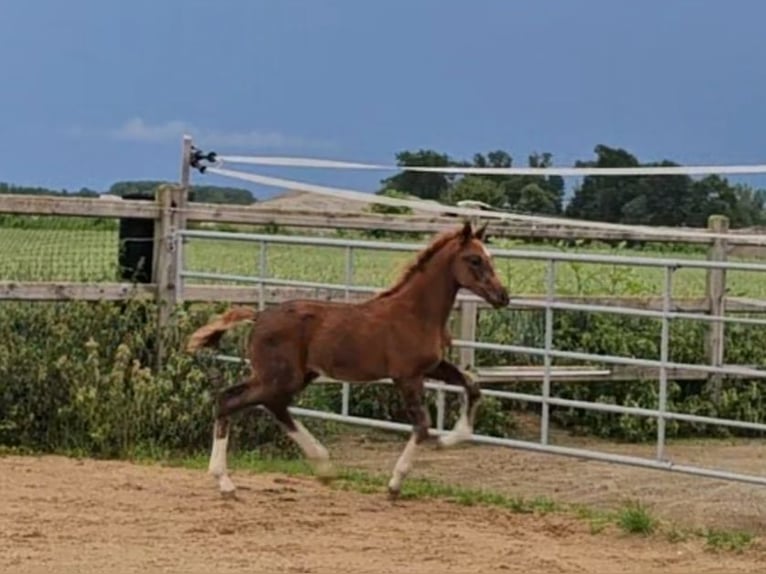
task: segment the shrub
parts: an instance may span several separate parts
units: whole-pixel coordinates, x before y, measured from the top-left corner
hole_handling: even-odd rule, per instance
[[[129,301],[124,303],[102,302],[32,303],[5,303],[0,308],[0,445],[28,447],[44,451],[78,451],[95,456],[125,456],[141,450],[168,452],[196,452],[210,447],[213,419],[213,392],[238,380],[241,368],[215,362],[208,356],[191,356],[183,352],[182,338],[207,319],[214,309],[179,310],[177,329],[164,334],[167,352],[161,366],[154,370],[156,329],[154,302]],[[273,448],[293,452],[291,443],[265,413],[254,411],[242,416],[236,415],[232,431],[232,443],[254,447]]]
[[[176,310],[176,327],[162,334],[166,355],[157,367],[155,303],[133,300],[124,302],[0,303],[0,444],[49,451],[79,451],[94,456],[124,456],[140,451],[187,453],[207,450],[211,443],[214,392],[240,380],[245,366],[217,361],[209,351],[191,357],[182,348],[189,333],[226,305],[183,305]],[[586,352],[658,358],[659,322],[652,319],[556,311],[554,346]],[[708,395],[705,381],[668,381],[668,409],[685,412],[763,422],[766,405],[762,385],[750,380],[725,381],[721,402],[716,406]],[[570,431],[623,440],[640,441],[656,439],[656,421],[651,419],[552,406],[551,421]],[[658,381],[553,383],[551,393],[559,397],[657,408]],[[481,313],[477,332],[480,339],[531,346],[543,346],[543,312],[510,310]],[[256,409],[234,417],[231,448],[258,448],[293,456],[299,452],[268,414]],[[391,385],[352,385],[351,414],[408,423],[399,395]],[[480,408],[476,432],[513,437],[517,430],[514,412],[540,406],[485,397]],[[756,327],[731,325],[726,330],[727,362],[762,364],[766,350],[766,335]],[[673,361],[704,362],[704,325],[679,321],[671,331]],[[298,406],[340,412],[341,396],[338,386],[313,385],[297,398]],[[756,432],[669,421],[666,436],[759,436]],[[480,351],[476,351],[478,365],[542,363],[541,358]],[[247,328],[224,337],[222,353],[239,355]],[[446,393],[446,428],[450,428],[458,417],[461,394]],[[310,420],[306,424],[320,436],[333,430],[332,424]],[[540,383],[514,384],[511,390],[540,393]],[[427,405],[433,422],[436,418],[436,393],[428,393]]]

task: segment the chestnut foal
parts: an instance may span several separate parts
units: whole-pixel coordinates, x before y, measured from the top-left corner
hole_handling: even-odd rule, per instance
[[[467,221],[461,228],[439,235],[421,251],[393,286],[362,302],[352,303],[311,300],[294,300],[260,311],[237,306],[197,330],[191,337],[187,348],[189,352],[216,344],[227,330],[242,322],[252,323],[248,345],[251,373],[246,380],[223,390],[218,397],[209,472],[216,478],[221,494],[232,494],[236,489],[227,472],[227,447],[230,415],[247,407],[260,406],[268,410],[311,461],[319,478],[326,481],[334,475],[328,452],[288,410],[293,398],[320,375],[352,383],[391,378],[401,394],[413,427],[411,436],[396,464],[388,486],[390,497],[396,497],[411,467],[416,448],[429,437],[430,419],[423,403],[425,377],[465,388],[460,418],[452,431],[438,440],[439,447],[452,446],[471,437],[480,393],[479,386],[457,367],[443,358],[444,350],[449,343],[448,318],[460,288],[467,288],[496,308],[508,306],[509,294],[496,275],[490,254],[483,243],[486,225],[475,231]]]

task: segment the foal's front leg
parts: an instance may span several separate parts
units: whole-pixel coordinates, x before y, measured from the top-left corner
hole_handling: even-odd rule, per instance
[[[463,371],[450,362],[442,360],[438,365],[426,374],[427,377],[444,382],[449,385],[462,386],[465,394],[461,407],[461,414],[451,432],[438,438],[437,445],[441,447],[450,447],[470,439],[474,428],[476,411],[481,397],[481,393],[478,384],[468,372]]]
[[[423,406],[424,384],[423,377],[404,380],[400,379],[394,380],[402,395],[407,412],[413,425],[413,431],[408,442],[396,463],[393,473],[388,485],[389,496],[393,499],[400,494],[402,482],[411,469],[414,456],[418,446],[429,437],[430,418],[427,409]]]

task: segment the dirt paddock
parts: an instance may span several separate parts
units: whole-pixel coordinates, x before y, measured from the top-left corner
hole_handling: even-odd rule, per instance
[[[766,486],[689,475],[636,467],[537,453],[523,450],[469,444],[443,450],[426,447],[418,452],[411,476],[437,480],[472,488],[484,488],[511,496],[544,497],[559,502],[583,504],[602,510],[616,510],[629,500],[637,500],[648,506],[654,516],[683,528],[743,530],[766,538]],[[757,476],[766,476],[766,440],[736,440],[675,441],[668,444],[665,455],[676,463],[722,469]],[[404,445],[404,437],[381,432],[355,429],[329,445],[331,456],[345,466],[386,474],[390,472]],[[573,437],[557,429],[550,435],[553,444],[649,458],[655,457],[655,445],[618,444],[595,438]],[[534,417],[523,421],[517,438],[536,441],[539,422]]]
[[[708,552],[699,540],[672,543],[659,536],[648,539],[612,531],[591,534],[587,522],[561,515],[516,514],[500,509],[458,506],[447,502],[409,500],[391,504],[382,493],[362,494],[331,489],[309,479],[239,472],[234,476],[240,488],[238,500],[221,500],[205,471],[53,457],[0,457],[0,564],[4,573],[25,574],[78,573],[82,574],[178,572],[182,573],[355,573],[461,574],[503,572],[534,574],[581,573],[687,574],[763,572],[766,556],[759,547],[739,554]]]

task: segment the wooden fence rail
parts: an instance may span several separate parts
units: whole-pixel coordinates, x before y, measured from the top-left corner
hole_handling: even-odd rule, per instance
[[[274,209],[256,204],[250,205],[187,203],[184,195],[174,191],[174,186],[162,186],[155,202],[107,196],[100,198],[60,197],[0,194],[0,213],[115,218],[153,219],[161,225],[163,194],[178,194],[171,211],[178,211],[184,222],[250,225],[255,226],[277,225],[285,228],[370,231],[375,230],[404,233],[437,233],[455,225],[456,218],[450,216],[408,215],[391,215],[375,213],[321,213],[309,211]],[[572,240],[583,239],[614,242],[621,241],[709,245],[714,243],[713,238],[680,236],[671,228],[659,228],[653,233],[629,229],[605,230],[510,222],[490,221],[488,228],[491,235],[506,238],[550,240]],[[761,242],[738,236],[744,234],[749,230],[730,230],[731,238],[727,240],[728,248],[750,246],[766,249]]]
[[[165,185],[158,187],[155,201],[123,199],[115,197],[83,198],[16,195],[0,195],[0,213],[25,215],[152,219],[155,225],[153,266],[151,284],[6,281],[0,276],[0,300],[64,301],[69,300],[122,300],[130,297],[153,298],[159,302],[159,323],[161,327],[171,319],[171,310],[177,301],[227,301],[235,303],[261,304],[260,294],[264,293],[263,304],[271,304],[300,296],[347,300],[350,296],[339,286],[337,290],[228,286],[187,283],[180,289],[179,256],[174,249],[183,249],[184,244],[174,241],[176,231],[200,223],[264,225],[313,229],[378,230],[413,233],[434,233],[455,225],[455,218],[446,216],[402,215],[387,215],[372,213],[324,213],[276,210],[256,205],[249,206],[191,203],[187,202],[188,172],[179,186]],[[734,246],[750,244],[733,234],[730,240],[680,237],[668,229],[662,234],[647,234],[637,230],[566,229],[558,226],[536,226],[490,222],[490,232],[495,236],[534,239],[590,239],[608,241],[629,241],[691,243],[708,246],[708,259],[724,262]],[[674,310],[722,316],[726,313],[761,313],[766,311],[766,301],[730,296],[726,293],[726,273],[711,269],[707,273],[705,297],[673,300]],[[618,297],[556,297],[560,301],[658,310],[662,308],[661,297]],[[475,339],[477,313],[486,306],[482,303],[467,302],[459,306],[460,321],[456,331],[462,339]],[[710,365],[721,365],[723,360],[724,322],[711,322],[706,343],[706,351]],[[708,230],[719,232],[728,228],[725,218],[713,217]],[[461,349],[460,362],[473,364],[473,349]],[[523,298],[542,300],[543,296],[531,295]]]

